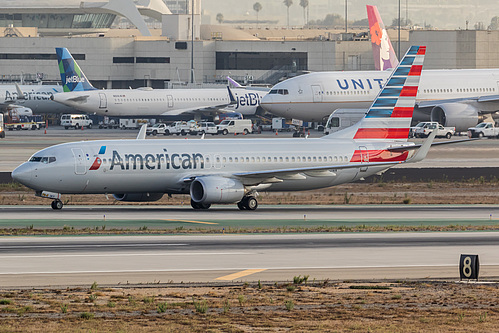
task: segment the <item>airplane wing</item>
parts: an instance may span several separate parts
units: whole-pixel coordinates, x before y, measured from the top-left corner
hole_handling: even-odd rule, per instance
[[[499,102],[499,95],[489,95],[487,96],[481,96],[462,98],[449,99],[424,101],[416,102],[416,105],[419,109],[432,108],[438,105],[449,103],[457,103],[469,101],[481,103],[494,102]],[[480,111],[483,113],[494,113],[497,111]]]
[[[91,96],[87,95],[79,95],[81,96],[77,96],[65,99],[68,101],[71,101],[81,103],[86,102],[86,100]]]
[[[234,112],[223,109],[230,105],[236,104],[237,102],[232,93],[229,87],[227,87],[229,96],[230,102],[212,106],[203,106],[196,108],[189,108],[177,109],[170,111],[168,111],[162,114],[164,116],[173,116],[183,114],[194,114],[198,113],[203,114],[217,114],[219,113]]]

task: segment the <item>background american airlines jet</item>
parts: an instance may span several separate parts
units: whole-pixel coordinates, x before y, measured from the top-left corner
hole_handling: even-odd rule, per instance
[[[255,195],[257,191],[294,191],[321,188],[351,182],[382,171],[398,163],[420,161],[425,157],[434,138],[433,133],[423,145],[416,145],[407,139],[426,47],[412,46],[362,120],[354,126],[321,138],[229,139],[220,144],[220,140],[146,140],[143,126],[137,140],[103,140],[61,144],[41,150],[12,172],[13,179],[35,190],[38,196],[54,199],[51,208],[62,209],[61,193],[83,194],[114,193],[114,198],[121,201],[156,201],[165,194],[190,193],[192,208],[205,209],[216,203],[237,203],[240,210],[255,210],[258,205]]]
[[[302,75],[276,84],[262,100],[261,105],[266,111],[282,117],[300,119],[306,121],[322,121],[337,109],[367,109],[390,75],[390,71],[353,71],[351,72],[321,72]],[[425,70],[422,74],[413,122],[426,121],[437,121],[445,126],[455,127],[457,132],[464,131],[486,118],[492,122],[492,117],[496,117],[499,109],[499,69],[458,69],[454,70]],[[395,53],[388,52],[392,57]]]
[[[223,89],[154,89],[150,88],[128,89],[118,89],[98,90],[94,88],[70,53],[66,48],[56,48],[61,78],[65,92],[52,96],[53,100],[87,113],[94,113],[105,116],[128,117],[163,117],[172,116],[177,119],[179,115],[207,115],[222,112],[238,112],[246,116],[254,115],[261,99],[267,93],[261,91],[239,88],[233,90]]]

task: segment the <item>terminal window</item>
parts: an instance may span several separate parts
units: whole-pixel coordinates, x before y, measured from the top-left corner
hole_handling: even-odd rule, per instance
[[[308,61],[306,52],[295,52],[291,53],[287,52],[216,52],[216,70],[269,70],[277,68],[288,67],[292,70],[307,70],[307,63]]]

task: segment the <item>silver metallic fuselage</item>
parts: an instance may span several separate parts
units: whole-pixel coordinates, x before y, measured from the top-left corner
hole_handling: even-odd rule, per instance
[[[13,171],[13,178],[36,191],[48,191],[66,194],[128,193],[133,192],[170,193],[188,193],[191,178],[209,175],[215,175],[238,178],[237,174],[247,172],[264,171],[349,164],[359,148],[369,151],[383,150],[395,142],[340,139],[331,140],[326,138],[312,139],[253,139],[202,140],[171,139],[155,140],[116,140],[88,141],[62,144],[50,147],[35,153],[33,157],[55,157],[55,161],[50,163],[36,162],[25,162]],[[279,182],[269,182],[263,189],[270,191],[303,190],[327,187],[353,181],[376,173],[389,167],[384,165],[359,168],[333,170],[330,176],[303,173],[300,179],[285,179]]]

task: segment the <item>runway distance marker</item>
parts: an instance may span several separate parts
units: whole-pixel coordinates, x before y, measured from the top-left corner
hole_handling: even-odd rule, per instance
[[[216,278],[215,280],[221,280],[228,281],[232,280],[246,276],[254,274],[268,270],[266,269],[248,269],[239,272],[224,276]]]

